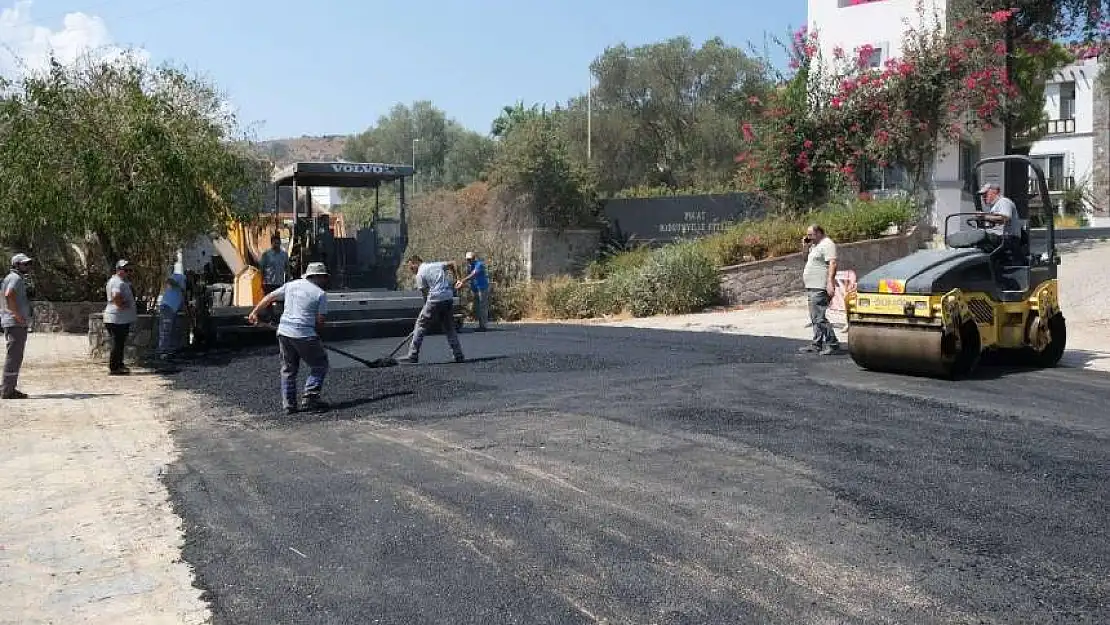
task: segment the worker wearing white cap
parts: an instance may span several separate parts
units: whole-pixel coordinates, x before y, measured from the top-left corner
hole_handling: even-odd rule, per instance
[[[1003,264],[1015,264],[1020,263],[1021,249],[1021,236],[1023,228],[1023,221],[1013,201],[1002,195],[1000,186],[996,183],[988,182],[979,189],[979,193],[990,211],[978,217],[980,221],[992,224],[985,228],[995,241],[995,245],[1002,245]]]
[[[109,375],[127,375],[131,372],[124,364],[125,348],[131,325],[137,320],[137,308],[131,284],[132,265],[128,260],[122,259],[115,264],[116,271],[106,284],[107,303],[103,313],[104,324],[111,337],[112,346],[109,358]]]
[[[473,313],[478,323],[478,331],[483,332],[487,330],[489,310],[489,283],[488,274],[485,262],[478,258],[474,252],[467,252],[465,256],[468,267],[469,273],[458,281],[455,286],[457,290],[462,288],[469,281],[474,301]]]
[[[247,316],[252,324],[258,323],[258,313],[276,301],[284,301],[284,307],[276,333],[281,357],[281,381],[283,408],[286,414],[292,414],[301,410],[320,411],[328,409],[328,404],[320,399],[323,383],[329,368],[329,361],[318,332],[323,325],[328,311],[328,299],[324,287],[328,279],[328,271],[324,263],[314,262],[309,264],[303,278],[284,284],[266,295]],[[297,380],[301,359],[310,367],[304,390],[304,406],[297,405]]]
[[[32,259],[23,253],[11,257],[10,272],[0,283],[0,320],[5,338],[6,347],[2,383],[0,387],[0,399],[24,399],[28,396],[17,389],[17,383],[24,357],[31,313],[25,277],[31,271]]]

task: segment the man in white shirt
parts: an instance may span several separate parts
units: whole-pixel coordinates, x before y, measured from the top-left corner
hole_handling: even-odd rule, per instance
[[[979,192],[989,211],[979,216],[980,221],[990,225],[984,228],[991,237],[995,245],[1002,245],[1000,262],[1005,265],[1021,264],[1021,235],[1024,228],[1024,221],[1020,216],[1013,201],[1002,195],[1000,185],[988,182],[981,187]]]
[[[5,357],[2,382],[0,386],[0,399],[26,399],[27,395],[17,389],[17,384],[23,361],[30,323],[31,307],[25,278],[31,271],[32,259],[23,253],[11,257],[11,271],[0,283],[0,321],[5,339]]]
[[[803,284],[808,298],[810,319],[813,329],[813,344],[800,348],[802,352],[816,352],[822,355],[835,354],[839,348],[839,343],[832,326],[827,317],[827,311],[836,288],[837,254],[836,245],[826,234],[821,226],[814,224],[809,227],[802,244],[809,252],[803,272]]]
[[[293,414],[302,409],[315,412],[327,410],[329,405],[320,399],[323,383],[329,368],[328,358],[319,335],[319,329],[323,327],[328,310],[328,299],[325,289],[328,278],[328,271],[324,263],[315,262],[309,264],[303,278],[286,283],[265,296],[247,316],[252,324],[258,323],[258,313],[276,301],[284,301],[284,308],[277,330],[277,337],[281,358],[281,380],[283,407],[286,414]],[[297,407],[297,378],[301,359],[309,366],[309,372],[304,389],[303,406]]]
[[[128,260],[122,259],[116,263],[116,273],[107,281],[106,288],[107,303],[102,316],[106,328],[111,336],[112,344],[109,360],[109,375],[127,375],[131,372],[124,364],[125,349],[130,327],[137,319],[137,308],[131,285],[131,265]]]
[[[404,364],[414,364],[419,362],[419,353],[425,336],[429,330],[438,325],[443,328],[449,345],[453,353],[455,362],[464,362],[464,357],[453,319],[453,300],[455,296],[454,286],[459,272],[455,261],[437,262],[424,262],[420,256],[414,255],[408,259],[408,267],[415,276],[415,287],[424,294],[425,303],[418,317],[413,331],[408,354],[397,361]],[[450,271],[456,276],[456,280],[450,280],[446,271]]]

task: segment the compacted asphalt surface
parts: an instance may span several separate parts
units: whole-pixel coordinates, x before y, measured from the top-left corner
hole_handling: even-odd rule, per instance
[[[1110,375],[1076,369],[1030,371],[984,368],[976,378],[958,382],[863,372],[846,356],[823,357],[796,353],[801,343],[784,339],[586,326],[522,325],[460,335],[469,363],[450,365],[444,337],[428,336],[421,365],[371,369],[334,353],[324,396],[336,406],[329,414],[281,415],[276,346],[258,346],[187,368],[173,377],[175,386],[202,394],[204,410],[175,425],[182,457],[165,478],[186,528],[185,551],[219,623],[481,623],[794,624],[833,623],[1110,623]],[[367,360],[386,356],[400,338],[335,343]]]

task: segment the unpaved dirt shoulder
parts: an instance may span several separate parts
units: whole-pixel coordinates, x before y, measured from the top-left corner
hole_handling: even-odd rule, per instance
[[[147,374],[115,379],[85,360],[86,338],[78,336],[31,334],[20,386],[33,399],[0,402],[0,490],[5,494],[0,503],[0,623],[202,624],[210,620],[189,566],[181,562],[182,530],[160,478],[164,467],[178,456],[169,433],[170,412],[184,409],[189,396],[169,389],[161,378]]]

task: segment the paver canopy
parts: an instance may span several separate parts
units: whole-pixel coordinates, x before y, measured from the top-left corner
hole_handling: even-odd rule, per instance
[[[353,188],[377,187],[383,182],[391,182],[415,175],[415,170],[412,166],[377,163],[324,162],[298,162],[286,167],[275,175],[273,183],[277,186],[330,187]]]

